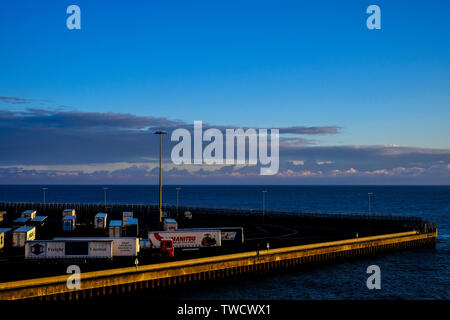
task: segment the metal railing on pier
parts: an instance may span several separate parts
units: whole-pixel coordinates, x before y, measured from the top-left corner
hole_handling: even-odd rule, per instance
[[[159,214],[159,208],[157,204],[144,204],[140,203],[136,204],[122,203],[107,203],[106,208],[104,203],[78,203],[74,202],[62,203],[16,202],[0,202],[0,211],[5,211],[17,214],[23,210],[32,209],[50,216],[60,214],[63,209],[69,208],[74,209],[83,216],[95,212],[105,212],[118,214],[124,211],[132,211],[138,217],[147,217]],[[264,213],[266,217],[278,217],[282,216],[289,217],[306,219],[325,220],[329,219],[334,220],[356,221],[393,222],[404,225],[419,231],[430,232],[436,229],[435,223],[423,220],[421,217],[390,214],[342,213],[309,212],[301,211],[266,210]],[[262,210],[249,208],[214,208],[198,206],[178,206],[178,212],[190,211],[194,214],[207,215],[205,214],[232,216],[259,217],[263,215]],[[163,210],[173,214],[177,211],[177,205],[165,204]]]

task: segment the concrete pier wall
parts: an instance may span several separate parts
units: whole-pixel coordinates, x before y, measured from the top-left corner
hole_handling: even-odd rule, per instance
[[[412,231],[399,233],[298,246],[225,255],[203,258],[125,268],[89,272],[81,274],[81,288],[77,290],[69,290],[66,283],[69,275],[42,278],[11,282],[0,283],[0,300],[28,299],[32,298],[60,300],[84,299],[99,296],[123,293],[138,290],[148,290],[183,285],[199,281],[227,279],[249,273],[263,274],[279,270],[293,268],[305,265],[343,261],[347,259],[380,254],[405,249],[436,245],[437,232],[421,233]]]

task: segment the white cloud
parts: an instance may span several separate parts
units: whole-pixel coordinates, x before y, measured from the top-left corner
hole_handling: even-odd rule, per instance
[[[150,171],[156,168],[159,168],[159,162],[155,161],[156,162],[148,162],[130,163],[126,162],[106,163],[98,163],[74,165],[20,165],[0,166],[0,169],[17,169],[29,171],[30,170],[36,171],[69,172],[75,173],[80,172],[87,174],[98,172],[107,172],[111,173],[118,170],[124,170],[132,167]],[[226,166],[232,166],[230,165],[176,165],[171,163],[163,164],[163,170],[168,171],[175,168],[179,170],[185,170],[189,172],[196,172],[201,170],[206,171],[216,171]]]
[[[316,164],[319,165],[334,164],[334,161],[331,161],[327,160],[325,161],[316,161]]]

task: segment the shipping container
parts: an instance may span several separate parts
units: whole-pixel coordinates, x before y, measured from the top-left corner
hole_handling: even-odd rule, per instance
[[[136,218],[130,218],[126,220],[126,223],[124,227],[125,230],[124,235],[127,237],[138,237],[139,231],[138,223],[138,219]]]
[[[133,218],[133,212],[123,212],[122,221],[122,225],[124,226],[126,225],[126,221]]]
[[[112,258],[114,255],[114,251],[112,248],[113,243],[110,241],[101,241],[95,240],[97,241],[89,241],[89,258]],[[81,243],[84,241],[76,241],[72,242],[68,242],[73,244],[76,243]],[[67,246],[66,248],[66,256],[67,254]]]
[[[109,236],[112,237],[121,237],[122,235],[122,221],[120,220],[111,220],[109,224]]]
[[[163,220],[163,230],[166,231],[170,231],[177,230],[178,228],[178,224],[176,220],[175,219],[167,218]]]
[[[64,216],[62,220],[62,225],[63,231],[67,231],[70,232],[74,230],[76,226],[76,217],[74,216]]]
[[[139,238],[129,237],[117,237],[113,238],[103,237],[56,237],[52,240],[59,241],[112,241],[112,255],[115,257],[136,256],[140,249],[139,242]]]
[[[64,209],[62,215],[63,217],[68,216],[72,216],[76,217],[76,213],[75,209]]]
[[[25,258],[28,259],[110,259],[113,257],[112,244],[112,240],[36,240],[34,241],[27,241],[25,244]]]
[[[50,259],[65,258],[65,252],[66,246],[64,242],[45,241],[44,243],[38,241],[37,244],[30,245],[30,250],[27,250],[27,246],[29,245],[29,241],[26,244],[25,256],[28,252],[33,255],[28,256],[31,258],[34,254],[37,257],[49,258]],[[68,254],[73,253],[69,245],[68,250]]]
[[[40,228],[45,227],[46,224],[48,219],[47,218],[49,217],[45,216],[36,216],[35,218],[31,220],[29,224],[32,226],[38,227]]]
[[[36,235],[36,229],[35,227],[27,226],[23,226],[13,231],[13,239],[12,243],[13,247],[24,247],[25,243],[25,241],[30,240],[34,240]]]
[[[203,231],[205,232],[211,230],[220,230],[221,232],[221,240],[223,245],[230,244],[243,244],[244,242],[244,229],[241,227],[213,227],[209,228],[192,228],[180,229],[178,230],[186,231],[195,230]]]
[[[0,250],[7,248],[11,246],[12,230],[12,228],[0,228]]]
[[[137,256],[140,250],[139,241],[139,239],[134,237],[120,237],[118,238],[111,238],[113,241],[113,253],[115,257],[128,256]]]
[[[27,210],[23,212],[22,211],[21,217],[27,217],[31,219],[34,219],[36,217],[37,213],[37,211],[35,210]]]
[[[198,248],[213,247],[217,247],[221,246],[221,234],[220,230],[206,230],[208,231],[196,230],[185,231],[183,230],[178,230],[176,231],[148,231],[148,237],[151,242],[152,248],[159,248],[161,239],[166,238],[173,239],[174,248]]]
[[[100,229],[106,229],[107,225],[107,213],[97,213],[95,217],[94,223],[94,227]]]
[[[13,221],[13,225],[14,227],[18,227],[27,225],[28,222],[32,220],[28,217],[20,217],[18,218]]]

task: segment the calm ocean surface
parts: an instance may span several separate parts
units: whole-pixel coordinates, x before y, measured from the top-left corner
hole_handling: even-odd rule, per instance
[[[260,209],[262,205],[262,190],[267,190],[266,199],[266,209],[273,210],[342,213],[366,213],[368,209],[368,192],[372,192],[371,203],[371,212],[377,214],[414,215],[437,223],[439,230],[437,249],[426,249],[404,252],[388,256],[325,267],[306,272],[270,277],[260,280],[250,280],[204,289],[194,289],[173,294],[169,297],[177,299],[424,299],[449,299],[450,281],[450,186],[259,186],[181,186],[179,201],[180,205],[191,206],[240,208],[251,208]],[[104,203],[104,186],[68,186],[50,185],[46,191],[46,202],[55,202]],[[107,203],[157,204],[158,199],[158,186],[127,186],[111,185],[107,192]],[[41,202],[43,198],[42,185],[12,186],[0,185],[0,202]],[[368,290],[366,286],[366,268],[374,263],[381,268],[381,290]],[[164,203],[176,204],[176,186],[165,186],[164,191]]]

